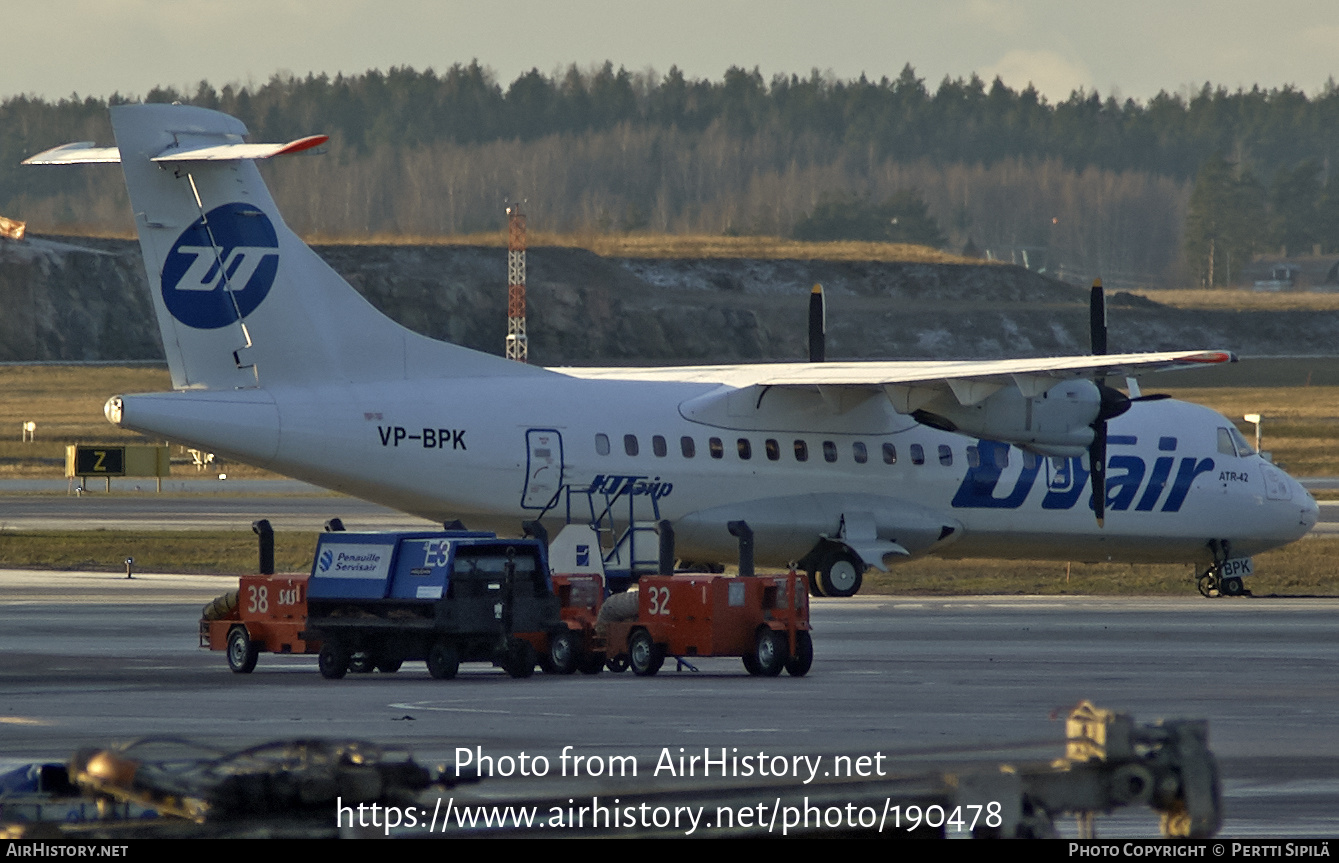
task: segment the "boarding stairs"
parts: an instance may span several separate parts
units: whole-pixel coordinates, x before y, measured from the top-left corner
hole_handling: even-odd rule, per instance
[[[605,491],[606,484],[587,486],[563,485],[537,517],[541,520],[551,514],[563,516],[566,524],[587,524],[598,536],[606,580],[612,588],[619,589],[635,582],[640,575],[657,573],[660,567],[658,523],[661,519],[658,500],[652,496],[632,493],[633,484],[625,482],[612,492]]]

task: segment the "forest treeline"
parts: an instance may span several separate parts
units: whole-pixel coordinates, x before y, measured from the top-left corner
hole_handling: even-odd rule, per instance
[[[349,76],[276,76],[262,85],[155,89],[143,101],[191,103],[241,117],[256,140],[282,140],[318,132],[332,135],[324,157],[282,160],[264,168],[287,219],[300,232],[331,237],[367,234],[451,235],[500,228],[505,200],[525,199],[532,229],[560,232],[639,231],[825,236],[824,230],[906,239],[898,225],[955,250],[967,247],[1082,277],[1090,275],[1148,283],[1224,283],[1265,250],[1339,250],[1339,206],[1328,198],[1331,140],[1339,124],[1339,88],[1331,84],[1312,97],[1294,88],[1230,91],[1209,85],[1140,102],[1080,91],[1053,105],[1029,87],[1020,91],[973,76],[927,85],[909,64],[896,79],[839,80],[818,74],[764,78],[756,71],[732,68],[716,81],[603,67],[527,73],[504,85],[475,62],[438,72],[398,68]],[[36,230],[129,230],[129,212],[115,172],[95,169],[19,169],[18,162],[40,149],[73,140],[111,141],[106,106],[133,99],[115,96],[48,101],[19,95],[0,102],[0,213],[29,221]]]

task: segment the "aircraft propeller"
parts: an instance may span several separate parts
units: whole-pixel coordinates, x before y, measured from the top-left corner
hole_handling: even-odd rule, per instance
[[[825,362],[826,315],[825,310],[825,295],[821,284],[816,283],[811,290],[809,306],[808,332],[809,363]]]
[[[1097,416],[1092,424],[1094,438],[1088,449],[1095,513],[1099,527],[1104,526],[1107,452],[1107,422],[1127,411],[1132,403],[1139,401],[1153,401],[1169,398],[1168,394],[1157,394],[1130,396],[1105,384],[1104,377],[1099,376],[1094,379],[1100,398],[1100,404]],[[1094,280],[1090,296],[1090,342],[1092,355],[1101,356],[1108,353],[1107,321],[1104,289],[1100,278]]]

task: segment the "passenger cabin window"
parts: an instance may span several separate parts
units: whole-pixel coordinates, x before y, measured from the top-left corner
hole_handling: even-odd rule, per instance
[[[695,455],[695,443],[693,438],[688,436],[683,436],[681,439],[681,451],[684,458],[693,458]]]
[[[780,450],[779,443],[774,439],[767,439],[765,442],[765,450],[768,460],[775,461],[779,460],[780,456]]]
[[[953,462],[953,457],[951,448],[947,445],[942,444],[938,446],[938,455],[940,464],[944,466],[951,466]]]
[[[608,436],[603,433],[598,433],[595,437],[595,446],[598,455],[605,456],[609,455],[610,451],[610,441]]]
[[[624,439],[625,452],[629,456],[637,456],[639,452],[639,445],[636,435],[630,434],[625,434]]]
[[[709,449],[711,457],[715,459],[719,459],[723,458],[723,441],[719,438],[713,437],[709,439]]]
[[[912,444],[910,447],[911,460],[914,465],[923,465],[925,461],[923,447],[919,444]]]
[[[966,456],[969,467],[974,468],[980,467],[980,457],[979,450],[977,446],[970,445],[966,447]]]
[[[1023,468],[1030,471],[1039,468],[1040,457],[1035,453],[1024,450],[1023,457]]]
[[[832,463],[836,462],[838,457],[837,448],[835,443],[831,441],[824,441],[822,445],[825,461]]]
[[[794,455],[797,462],[803,462],[807,461],[808,453],[807,443],[803,440],[798,439],[794,441]]]
[[[665,438],[659,434],[652,437],[653,451],[654,455],[658,457],[665,457],[667,454],[667,444]]]
[[[747,460],[751,458],[751,445],[749,440],[744,438],[737,439],[737,450],[740,460]]]
[[[896,464],[897,460],[897,454],[895,445],[891,443],[885,443],[882,445],[883,459],[884,463],[890,465]]]
[[[868,455],[865,443],[857,441],[852,444],[853,456],[856,463],[863,464],[868,461]]]

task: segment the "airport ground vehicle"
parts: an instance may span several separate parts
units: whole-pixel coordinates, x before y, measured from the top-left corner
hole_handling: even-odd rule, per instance
[[[553,675],[631,669],[645,677],[656,673],[666,657],[741,656],[749,673],[770,677],[785,668],[796,677],[808,672],[813,656],[804,576],[798,574],[733,577],[700,573],[642,577],[638,590],[606,604],[604,577],[597,572],[548,575],[542,541],[500,539],[488,532],[449,531],[438,533],[326,533],[320,538],[311,575],[243,575],[237,592],[222,596],[206,607],[200,623],[200,647],[224,651],[233,672],[251,673],[261,652],[318,655],[321,674],[334,680],[352,672],[395,672],[405,660],[425,660],[433,677],[453,678],[461,661],[492,661],[515,677],[530,676],[536,664]],[[623,605],[623,614],[601,614]]]
[[[226,651],[228,665],[235,673],[249,673],[255,668],[260,653],[299,654],[319,653],[320,641],[309,641],[302,637],[307,617],[306,603],[308,574],[263,574],[241,576],[238,591],[221,596],[205,607],[200,624],[200,647]]]
[[[541,667],[548,673],[569,673],[578,670],[586,674],[597,674],[605,668],[606,658],[602,642],[597,640],[596,631],[597,621],[605,600],[605,578],[598,573],[556,574],[552,576],[555,593],[559,599],[560,614],[567,631],[552,638],[548,657],[541,661]]]
[[[540,661],[557,671],[575,658],[567,628],[561,622],[542,544],[535,540],[500,539],[490,532],[447,531],[426,533],[325,533],[319,539],[311,576],[247,576],[242,578],[236,607],[218,619],[201,621],[201,646],[228,650],[229,666],[239,673],[253,670],[260,649],[277,652],[318,653],[320,673],[331,680],[341,678],[348,672],[397,671],[404,661],[423,660],[434,678],[454,678],[461,661],[491,661],[515,677],[528,677]]]
[[[667,657],[740,656],[750,675],[775,676],[784,668],[792,675],[801,676],[809,672],[813,656],[806,577],[793,571],[786,575],[739,577],[705,574],[643,576],[638,584],[636,618],[607,622],[607,630],[595,642],[604,649],[610,669],[621,670],[629,666],[639,676],[655,675]]]

